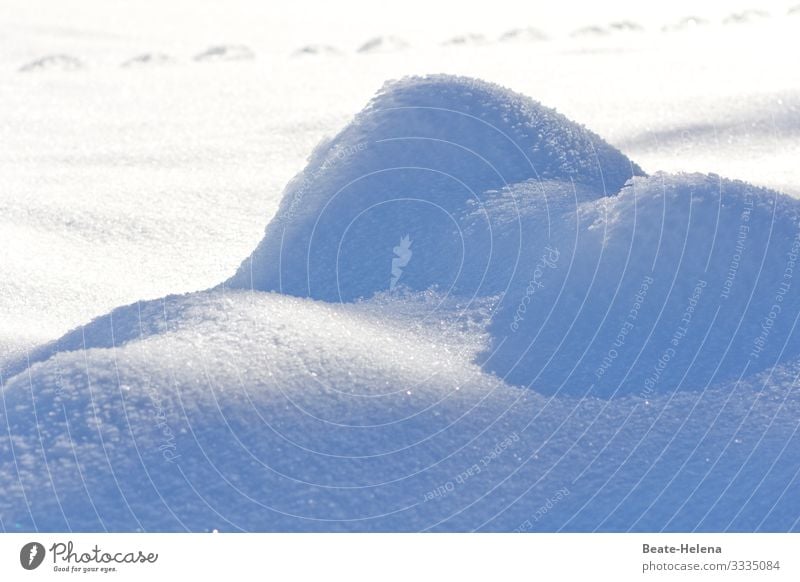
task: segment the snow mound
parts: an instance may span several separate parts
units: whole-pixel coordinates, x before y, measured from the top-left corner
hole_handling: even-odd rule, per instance
[[[490,327],[493,346],[482,358],[484,367],[516,385],[531,386],[540,392],[609,397],[632,394],[647,398],[655,393],[702,389],[721,381],[733,381],[800,356],[797,322],[800,315],[800,295],[794,291],[800,246],[800,201],[774,192],[716,176],[658,174],[650,178],[636,178],[616,196],[571,205],[551,203],[548,214],[542,203],[528,211],[512,201],[526,198],[514,189],[501,192],[483,206],[490,219],[476,221],[471,236],[487,240],[491,233],[482,225],[521,222],[520,231],[495,227],[492,239],[495,252],[488,277],[507,285]],[[527,249],[516,266],[516,247]]]
[[[792,440],[800,407],[795,384],[797,364],[737,387],[665,397],[619,399],[612,407],[600,399],[548,399],[532,391],[512,388],[470,363],[483,342],[479,314],[473,327],[442,317],[425,321],[419,314],[442,299],[432,294],[379,298],[360,304],[334,305],[269,293],[215,291],[171,298],[116,313],[120,327],[143,332],[117,345],[62,352],[6,382],[0,402],[0,422],[9,429],[0,433],[0,521],[6,529],[22,531],[210,531],[257,531],[561,530],[797,530],[796,472],[800,467],[797,443]],[[446,304],[442,316],[462,307]]]
[[[524,196],[545,202],[564,197],[574,206],[576,197],[599,198],[616,192],[631,177],[642,170],[592,132],[524,96],[479,80],[446,76],[433,76],[388,83],[366,108],[340,134],[318,146],[305,170],[287,185],[280,208],[255,252],[225,285],[231,287],[274,291],[332,301],[350,301],[401,285],[420,292],[434,286],[461,296],[486,296],[503,289],[483,274],[492,263],[491,241],[482,236],[467,236],[461,230],[461,217],[481,207],[497,190],[514,183],[532,182]]]
[[[50,70],[56,70],[69,71],[81,69],[85,66],[80,59],[69,55],[61,54],[55,54],[37,59],[22,66],[19,70],[21,72],[28,72]]]
[[[248,47],[244,45],[218,45],[210,47],[201,53],[197,54],[194,58],[196,61],[203,62],[236,61],[247,60],[251,60],[255,58],[254,52]]]
[[[394,36],[381,36],[379,37],[375,37],[367,41],[357,49],[357,52],[365,54],[372,53],[378,53],[395,52],[406,49],[410,46],[405,40]]]
[[[223,287],[272,291],[336,302],[348,302],[386,292],[433,290],[468,303],[477,299],[493,301],[489,348],[477,358],[482,367],[507,382],[549,394],[590,395],[605,398],[693,390],[759,372],[800,355],[796,321],[800,313],[800,296],[790,290],[799,245],[800,202],[771,191],[710,175],[660,175],[630,179],[639,169],[598,137],[549,109],[494,86],[466,79],[433,77],[390,83],[346,129],[316,150],[305,171],[288,186],[282,204],[258,248]]]

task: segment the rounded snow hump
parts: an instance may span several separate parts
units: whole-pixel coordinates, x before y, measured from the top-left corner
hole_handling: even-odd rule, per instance
[[[486,270],[491,262],[484,239],[473,239],[462,229],[462,217],[479,211],[492,192],[528,180],[540,186],[524,194],[547,200],[550,195],[595,198],[616,193],[631,176],[643,174],[636,165],[594,133],[529,98],[493,84],[468,78],[440,75],[389,82],[340,134],[317,147],[304,171],[287,185],[281,206],[256,251],[247,259],[226,286],[274,291],[332,301],[350,301],[401,285],[417,291],[434,287],[464,295],[495,293],[497,285],[484,286]]]
[[[659,391],[694,390],[756,372],[798,354],[795,327],[800,301],[785,289],[797,249],[798,203],[775,192],[709,175],[645,176],[638,166],[592,132],[528,98],[483,81],[443,75],[390,82],[340,134],[318,146],[305,170],[288,185],[280,208],[257,249],[224,286],[279,292],[333,302],[367,299],[378,293],[433,292],[458,298],[467,310],[472,302],[491,305],[490,344],[479,360],[484,369],[515,385],[530,386],[542,392],[609,397],[634,394],[645,398]]]

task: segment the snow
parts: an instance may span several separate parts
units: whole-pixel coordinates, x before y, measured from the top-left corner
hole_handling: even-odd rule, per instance
[[[4,405],[13,439],[4,439],[4,492],[0,512],[6,529],[143,530],[459,530],[479,528],[494,530],[692,529],[783,530],[796,527],[796,365],[731,387],[643,399],[549,399],[535,391],[509,387],[471,363],[480,333],[448,322],[414,325],[434,297],[408,297],[400,311],[391,303],[334,305],[274,294],[221,291],[158,301],[142,309],[142,337],[111,347],[61,353],[10,381],[4,389]],[[564,488],[569,494],[542,518],[539,508]],[[132,307],[127,320],[139,317]]]
[[[12,1],[0,41],[0,100],[2,104],[0,171],[5,186],[0,191],[0,247],[10,250],[1,264],[0,353],[15,352],[58,337],[76,326],[131,301],[208,288],[227,278],[262,238],[264,226],[276,211],[284,185],[303,168],[308,154],[324,137],[336,134],[388,79],[429,72],[467,75],[507,86],[589,126],[647,170],[712,172],[798,195],[798,82],[790,59],[795,47],[795,17],[729,27],[720,23],[732,10],[753,8],[745,4],[718,9],[678,4],[666,14],[651,6],[643,14],[637,2],[622,8],[584,6],[580,9],[534,14],[512,10],[477,13],[424,4],[432,19],[441,10],[440,27],[414,32],[414,2],[392,13],[361,10],[361,20],[336,29],[342,10],[296,3],[277,15],[259,6],[144,2],[136,11],[117,3],[82,1],[80,9]],[[526,44],[496,43],[478,47],[439,47],[442,41],[470,30],[494,39],[526,20],[549,35],[551,41]],[[646,25],[648,33],[583,43],[568,38],[575,27],[631,19]],[[390,31],[414,41],[413,48],[399,53],[360,55],[354,52],[360,41]],[[256,59],[201,64],[192,59],[208,47],[226,43],[248,45]],[[85,64],[81,70],[18,73],[20,66],[51,54],[68,54]],[[297,47],[326,43],[343,49],[342,59],[290,58]],[[658,33],[662,24],[678,21],[686,13],[712,23],[679,33]],[[171,66],[119,66],[137,55],[160,52],[175,59]]]
[[[136,10],[85,0],[74,8],[13,1],[0,32],[0,176],[0,384],[0,529],[5,530],[187,530],[796,531],[799,527],[797,295],[794,268],[798,230],[798,79],[791,64],[797,21],[782,3],[763,3],[768,16],[723,23],[754,6],[737,2],[714,10],[688,2],[644,14],[635,3],[576,11],[568,1],[559,17],[509,10],[472,12],[419,3],[359,11],[359,18],[340,28],[341,10],[298,2],[276,15],[266,7],[144,2]],[[419,28],[414,13],[443,11],[440,26]],[[572,31],[595,26],[605,34],[573,39]],[[357,52],[371,38],[377,51]]]
[[[549,393],[613,395],[697,389],[766,369],[800,354],[796,328],[800,310],[794,273],[800,247],[800,205],[796,200],[745,183],[728,181],[717,176],[657,174],[649,178],[636,178],[616,196],[579,203],[567,199],[524,213],[521,236],[484,233],[493,243],[489,279],[506,292],[491,326],[494,344],[485,357],[487,368],[515,384],[528,385]],[[504,193],[485,208],[491,225],[510,222],[518,216]],[[524,194],[511,190],[517,200]],[[532,257],[518,249],[531,249]],[[510,214],[512,219],[492,220]]]
[[[333,301],[368,297],[389,285],[385,267],[387,251],[408,234],[414,242],[416,256],[413,267],[405,273],[403,284],[420,291],[434,286],[482,295],[480,261],[488,247],[485,240],[467,239],[460,233],[459,217],[473,204],[483,205],[485,191],[528,180],[560,180],[591,189],[596,197],[615,193],[639,168],[599,137],[540,104],[475,79],[437,76],[388,83],[346,129],[316,149],[307,168],[288,185],[280,208],[257,249],[226,286],[269,290]]]

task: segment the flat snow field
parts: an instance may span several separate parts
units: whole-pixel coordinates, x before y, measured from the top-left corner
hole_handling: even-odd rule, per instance
[[[338,9],[305,1],[279,9],[267,3],[142,2],[6,0],[0,29],[0,530],[218,530],[783,531],[800,529],[798,271],[795,267],[800,206],[800,7],[788,2],[708,4],[684,1],[648,14],[625,0],[604,11],[568,2],[559,12],[501,1],[491,13],[419,2],[379,10],[366,2]]]

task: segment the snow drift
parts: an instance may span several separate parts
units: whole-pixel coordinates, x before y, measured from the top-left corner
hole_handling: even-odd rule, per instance
[[[711,175],[649,176],[598,136],[531,100],[479,81],[441,76],[390,83],[346,129],[317,148],[303,173],[294,179],[257,249],[230,280],[210,291],[124,306],[17,361],[3,380],[0,445],[0,525],[7,530],[418,530],[581,531],[796,530],[800,527],[796,319],[799,309],[794,272],[800,245],[798,203],[771,191]]]
[[[767,369],[800,354],[797,326],[800,304],[795,273],[800,245],[800,205],[796,200],[740,182],[728,181],[717,176],[660,174],[646,179],[635,179],[616,196],[574,205],[572,201],[550,202],[550,227],[544,224],[544,204],[519,201],[530,188],[515,187],[499,194],[484,207],[492,223],[520,221],[522,235],[484,231],[483,238],[493,242],[493,263],[487,277],[506,286],[491,326],[492,348],[481,357],[485,367],[514,384],[530,386],[547,393],[592,394],[608,397],[631,393],[646,397],[656,392],[703,389],[716,382],[733,380]],[[511,266],[519,247],[527,250],[514,271]]]
[[[2,488],[0,519],[7,530],[222,531],[253,530],[501,530],[797,530],[797,422],[796,363],[728,387],[643,398],[546,398],[535,391],[512,388],[471,363],[481,345],[481,312],[474,314],[472,326],[442,317],[426,323],[423,315],[442,299],[429,294],[339,306],[271,293],[219,291],[156,301],[142,311],[142,336],[115,347],[62,352],[10,380],[3,390],[3,416],[9,433],[0,439]],[[132,309],[127,322],[134,326],[138,315]],[[460,312],[454,304],[445,313]]]
[[[510,382],[550,393],[613,395],[704,388],[710,383],[760,371],[799,353],[794,323],[800,310],[798,294],[789,292],[798,249],[798,203],[783,195],[713,176],[687,175],[629,179],[643,173],[633,162],[591,132],[529,99],[476,80],[434,77],[390,83],[343,132],[317,149],[305,170],[287,187],[282,204],[258,248],[225,286],[275,291],[329,301],[350,301],[400,286],[417,292],[432,289],[461,299],[494,298],[496,303],[491,327],[492,347],[481,357],[485,368]]]
[[[638,167],[596,135],[526,97],[474,79],[437,76],[391,83],[336,137],[316,149],[306,169],[287,186],[279,211],[268,227],[263,241],[227,285],[232,287],[274,291],[332,301],[368,297],[389,287],[385,258],[406,234],[414,241],[414,268],[404,271],[403,284],[418,291],[434,285],[447,289],[454,286],[460,294],[486,294],[472,271],[460,276],[461,265],[469,260],[473,271],[488,263],[486,242],[461,235],[458,218],[484,202],[490,191],[528,180],[574,183],[585,197],[600,197],[616,193],[630,176],[642,174]],[[530,191],[529,197],[548,199],[546,190]]]

